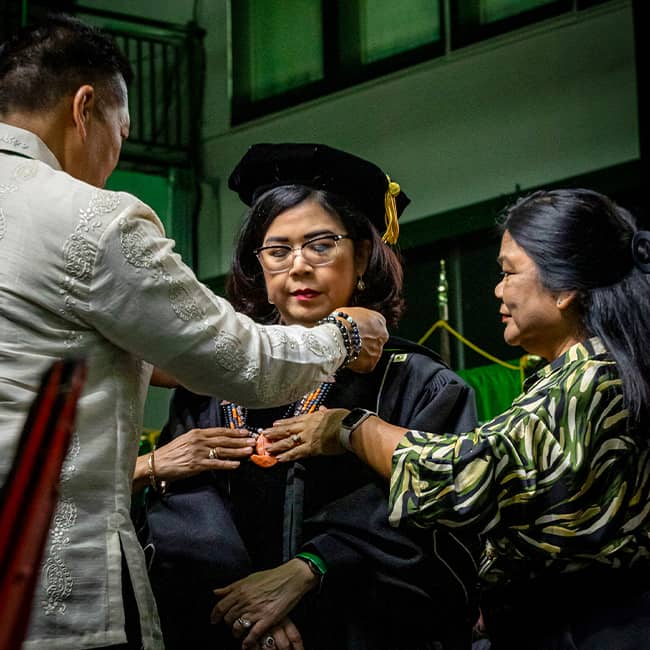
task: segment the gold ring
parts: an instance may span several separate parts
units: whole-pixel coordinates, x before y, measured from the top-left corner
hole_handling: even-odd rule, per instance
[[[209,453],[208,458],[214,460],[214,459],[218,459],[217,451],[216,448],[211,448]]]

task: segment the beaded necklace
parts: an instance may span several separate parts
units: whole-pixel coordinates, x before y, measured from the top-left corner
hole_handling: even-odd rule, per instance
[[[299,400],[289,405],[282,419],[303,414],[315,412],[323,403],[326,397],[329,392],[333,382],[323,382],[314,390],[306,394]],[[248,429],[256,438],[263,429],[247,426],[247,422],[248,409],[242,407],[236,403],[223,401],[221,404],[226,421],[227,427],[233,429]]]

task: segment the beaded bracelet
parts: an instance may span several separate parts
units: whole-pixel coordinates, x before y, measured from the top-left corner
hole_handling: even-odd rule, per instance
[[[338,328],[344,344],[346,355],[340,367],[345,367],[357,358],[358,354],[355,356],[355,350],[352,338],[350,337],[350,333],[347,327],[337,318],[331,314],[317,321],[317,325],[328,323],[332,323]]]
[[[344,365],[346,366],[350,363],[351,357],[353,353],[353,347],[352,342],[348,328],[338,319],[335,317],[331,317],[333,318],[332,322],[336,325],[339,330],[344,341],[344,346],[346,350],[346,357],[344,361]]]
[[[362,342],[358,326],[355,320],[345,312],[337,311],[331,314],[332,316],[346,320],[350,326],[353,352],[352,357],[347,363],[350,363],[358,358],[362,347]]]

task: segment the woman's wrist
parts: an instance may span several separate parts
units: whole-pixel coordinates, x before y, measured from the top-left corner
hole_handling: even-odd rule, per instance
[[[147,458],[148,454],[137,456],[132,485],[132,489],[133,493],[137,493],[144,489],[149,484],[149,480],[147,474]]]
[[[306,564],[297,558],[294,558],[288,562],[294,565],[296,577],[300,580],[300,593],[303,595],[318,587],[319,583],[319,579],[315,576]]]
[[[369,417],[378,415],[373,411],[361,408],[353,408],[341,421],[339,432],[339,442],[342,448],[353,453],[352,441],[352,435]]]
[[[149,486],[153,490],[162,494],[166,493],[166,481],[159,478],[156,473],[155,446],[148,455],[147,458],[147,475]]]
[[[320,591],[321,584],[327,570],[326,565],[322,559],[311,553],[301,552],[296,555],[294,559],[297,560],[302,567],[301,573],[305,576],[308,591],[317,587]]]

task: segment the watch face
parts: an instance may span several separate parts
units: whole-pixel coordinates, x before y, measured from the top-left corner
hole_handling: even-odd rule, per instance
[[[372,413],[367,410],[360,408],[355,408],[342,420],[341,424],[343,427],[350,428],[354,428],[357,423],[367,417]]]
[[[353,451],[351,444],[351,436],[353,431],[371,415],[377,415],[373,412],[362,408],[355,408],[342,420],[340,429],[339,430],[339,441],[342,447],[348,451]]]

